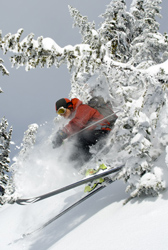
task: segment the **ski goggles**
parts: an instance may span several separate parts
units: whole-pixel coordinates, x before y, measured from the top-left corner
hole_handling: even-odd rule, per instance
[[[61,107],[57,110],[57,114],[60,115],[64,115],[66,111],[66,109],[67,108]]]

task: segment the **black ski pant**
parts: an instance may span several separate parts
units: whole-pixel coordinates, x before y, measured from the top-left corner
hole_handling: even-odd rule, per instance
[[[91,146],[96,144],[99,141],[106,138],[110,131],[106,130],[85,130],[77,135],[75,139],[74,152],[74,154],[72,154],[71,160],[80,160],[86,162],[90,159],[92,155],[89,151]]]

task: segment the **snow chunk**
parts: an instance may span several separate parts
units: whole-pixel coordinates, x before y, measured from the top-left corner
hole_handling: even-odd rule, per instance
[[[162,182],[162,178],[163,174],[162,170],[158,167],[156,167],[153,169],[153,173],[146,173],[146,174],[142,176],[140,184],[141,184],[141,186],[152,187],[157,186],[162,183],[162,184],[163,188],[165,186],[164,182]]]
[[[50,50],[55,49],[58,53],[62,54],[63,50],[53,39],[46,37],[48,38],[44,38],[42,42],[42,43],[44,50]]]
[[[154,75],[158,74],[158,73],[162,68],[167,75],[168,73],[168,60],[164,61],[166,62],[160,64],[149,67],[146,71],[150,74]]]
[[[50,50],[48,51],[55,50],[59,53],[62,54],[63,50],[53,39],[46,37],[48,38],[42,38],[42,48],[45,50]],[[28,43],[31,36],[33,36],[33,34],[30,34],[30,35],[24,38],[20,43],[21,46],[23,46],[23,45]],[[38,48],[39,47],[39,43],[38,39],[36,40],[32,39],[31,41],[33,45],[34,48]]]
[[[149,127],[149,120],[147,116],[145,116],[147,115],[141,112],[139,114],[139,118],[138,122],[141,126],[145,127]]]
[[[10,141],[11,146],[12,145],[15,145],[15,142],[14,141]]]

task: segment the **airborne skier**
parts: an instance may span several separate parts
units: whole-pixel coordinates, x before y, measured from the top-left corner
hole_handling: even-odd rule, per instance
[[[95,145],[99,141],[107,136],[111,130],[111,125],[109,121],[96,109],[86,104],[83,104],[78,98],[74,98],[70,100],[66,98],[62,98],[56,102],[55,106],[57,114],[62,116],[66,119],[71,119],[69,123],[61,130],[57,132],[53,141],[53,148],[56,148],[62,145],[63,141],[67,138],[69,138],[75,135],[75,146],[74,155],[72,155],[71,160],[82,158],[81,161],[87,161],[91,158],[91,153],[89,152],[90,146]],[[117,119],[115,116],[115,120]],[[112,109],[111,112],[112,114]]]

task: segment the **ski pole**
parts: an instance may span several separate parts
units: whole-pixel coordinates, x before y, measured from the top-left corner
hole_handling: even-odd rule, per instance
[[[122,110],[120,110],[116,111],[116,112],[109,115],[91,124],[79,131],[68,137],[69,138],[70,138],[82,132],[95,125],[99,123],[104,120],[105,120],[110,117],[115,115],[121,111]]]

